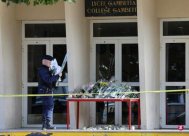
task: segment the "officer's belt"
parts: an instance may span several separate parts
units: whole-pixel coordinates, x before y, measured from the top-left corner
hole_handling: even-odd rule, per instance
[[[47,87],[43,87],[41,88],[44,92],[44,94],[52,93],[52,89],[51,89]]]

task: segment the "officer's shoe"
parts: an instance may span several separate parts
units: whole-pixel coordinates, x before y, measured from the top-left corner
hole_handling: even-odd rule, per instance
[[[47,120],[46,123],[46,127],[44,128],[49,129],[55,129],[57,128],[51,125],[51,121],[49,120]]]
[[[46,120],[43,120],[42,123],[42,130],[46,130],[47,125],[46,124]]]
[[[54,126],[47,126],[46,129],[56,129],[56,127]]]
[[[42,130],[47,130],[47,128],[46,127],[42,127]]]

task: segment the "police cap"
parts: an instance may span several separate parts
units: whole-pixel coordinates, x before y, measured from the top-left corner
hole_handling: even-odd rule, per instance
[[[45,55],[45,57],[44,55],[42,59],[45,59],[51,61],[54,59],[53,57],[49,55]]]

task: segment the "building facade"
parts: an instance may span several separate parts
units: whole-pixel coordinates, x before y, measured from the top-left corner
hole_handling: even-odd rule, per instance
[[[112,62],[110,73],[107,73],[107,80],[113,76],[117,82],[125,82],[139,91],[152,91],[149,93],[140,93],[141,121],[141,129],[147,129],[176,128],[180,124],[185,125],[185,128],[189,128],[188,93],[184,92],[174,92],[152,93],[156,90],[170,90],[185,89],[189,88],[189,60],[189,40],[189,17],[188,0],[137,0],[137,15],[113,16],[109,15],[99,16],[85,16],[85,0],[77,0],[77,3],[68,3],[60,2],[54,5],[48,6],[16,5],[12,4],[7,7],[4,3],[0,2],[0,60],[1,64],[0,71],[1,75],[0,80],[0,94],[35,94],[37,85],[36,68],[39,64],[39,58],[44,54],[49,54],[55,56],[60,64],[66,53],[68,54],[68,62],[65,71],[65,80],[62,80],[58,93],[65,93],[70,92],[77,87],[100,79],[100,68],[107,67]],[[40,126],[40,99],[29,97],[0,97],[0,121],[0,129],[18,128],[25,127],[36,127]],[[80,113],[80,127],[89,126],[98,124],[94,102],[90,104],[82,103]],[[60,127],[65,126],[66,121],[65,117],[65,99],[55,97],[55,108],[54,123]],[[124,124],[124,117],[120,116],[124,107],[119,103],[114,104],[114,123],[118,125]],[[75,128],[75,105],[71,104],[71,128]],[[123,12],[123,10],[115,9],[116,11]],[[102,12],[110,12],[107,9]],[[103,5],[103,3],[95,3],[98,4]],[[92,9],[87,11],[91,13]]]

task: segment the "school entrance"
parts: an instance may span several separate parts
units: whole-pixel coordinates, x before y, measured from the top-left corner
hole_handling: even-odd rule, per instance
[[[91,44],[91,81],[95,82],[100,80],[107,81],[114,81],[118,83],[126,83],[131,86],[134,90],[140,91],[139,73],[138,49],[137,30],[137,22],[134,20],[124,20],[112,21],[110,20],[102,21],[91,21],[91,34],[92,32],[91,39],[92,39]],[[115,102],[98,102],[90,104],[95,108],[91,108],[91,123],[93,126],[98,125],[128,125],[128,120],[127,116],[128,114],[128,107],[127,103]],[[138,111],[132,110],[132,125],[136,125],[138,118]],[[138,105],[133,104],[132,109],[137,109]]]
[[[41,58],[46,54],[54,56],[57,60],[58,64],[61,66],[63,60],[67,52],[66,41],[65,27],[65,23],[60,21],[54,22],[48,22],[23,22],[23,47],[23,51],[22,55],[23,63],[22,69],[24,73],[22,79],[23,79],[22,88],[23,94],[37,94],[38,79],[37,72],[38,67],[41,65]],[[40,97],[24,97],[22,103],[23,101],[23,127],[37,127],[37,126],[41,127],[42,102]],[[58,97],[54,97],[54,119],[53,123],[57,126],[63,127],[66,123],[66,97],[60,97],[56,96]],[[68,92],[68,71],[67,65],[63,72],[64,74],[59,85],[54,92],[56,94],[63,94]]]
[[[175,92],[169,92],[161,93],[160,99],[161,120],[161,124],[162,128],[177,128],[179,124],[180,125],[184,125],[185,128],[189,128],[189,95],[187,91],[179,91],[189,88],[189,42],[188,38],[189,32],[188,30],[189,26],[189,21],[187,20],[183,20],[174,19],[170,20],[162,20],[161,23],[161,27],[162,31],[161,36],[161,74],[160,72],[161,78],[161,89],[164,90],[172,90]]]

